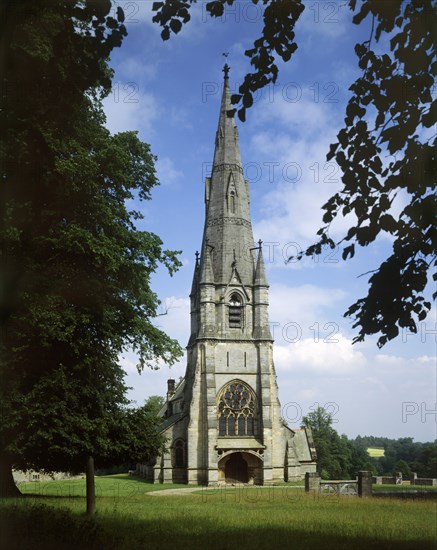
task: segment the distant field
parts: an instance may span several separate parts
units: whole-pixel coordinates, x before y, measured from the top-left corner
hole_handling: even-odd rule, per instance
[[[353,550],[365,547],[374,550],[435,550],[435,502],[382,498],[364,498],[306,494],[301,487],[292,486],[263,488],[226,487],[212,491],[199,489],[196,493],[172,496],[151,496],[149,490],[172,488],[176,486],[151,485],[141,480],[122,475],[97,478],[97,514],[92,520],[85,518],[85,480],[20,485],[26,497],[0,501],[0,548],[26,550],[120,550],[173,550],[179,548],[194,550],[225,550],[233,548],[240,550],[320,550]]]
[[[370,457],[374,457],[377,458],[382,457],[386,454],[385,453],[383,448],[376,448],[371,447],[367,448],[367,453],[368,453]]]

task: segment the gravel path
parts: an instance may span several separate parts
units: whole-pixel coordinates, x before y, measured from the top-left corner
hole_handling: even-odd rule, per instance
[[[148,492],[147,494],[154,496],[165,496],[186,495],[198,491],[204,490],[209,488],[203,487],[192,487],[188,488],[184,488],[166,489]],[[210,489],[214,489],[212,486]]]
[[[197,486],[199,487],[178,488],[157,490],[146,493],[153,496],[170,496],[187,495],[197,491],[216,490],[226,488],[226,486],[221,486],[219,487],[215,486],[207,487],[203,487]],[[303,489],[305,486],[276,486],[276,488],[284,487],[288,489]],[[266,486],[262,489],[271,489],[271,487]],[[260,489],[262,487],[256,486]],[[228,489],[231,487],[233,486],[229,486]]]

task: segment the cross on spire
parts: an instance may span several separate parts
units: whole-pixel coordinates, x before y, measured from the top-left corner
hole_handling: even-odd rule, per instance
[[[224,79],[227,80],[229,79],[229,74],[230,68],[228,64],[226,62],[222,70],[224,74]]]

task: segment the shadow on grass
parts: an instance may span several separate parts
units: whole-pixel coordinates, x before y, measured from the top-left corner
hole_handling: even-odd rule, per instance
[[[2,502],[1,507],[0,534],[0,548],[10,550],[26,550],[31,549],[40,550],[44,549],[49,550],[55,549],[68,550],[75,548],[92,549],[101,547],[102,542],[107,536],[105,530],[92,519],[74,516],[68,509],[55,509],[45,504],[34,503],[24,506],[20,503]],[[112,546],[104,546],[111,550]]]
[[[431,549],[435,547],[433,541],[415,540],[408,541],[397,539],[383,540],[372,537],[335,534],[324,532],[313,532],[295,527],[266,527],[260,524],[249,527],[243,525],[222,527],[212,519],[203,518],[196,522],[195,518],[190,522],[167,522],[161,518],[149,519],[139,519],[121,515],[96,516],[95,520],[76,515],[64,508],[54,508],[48,505],[37,503],[23,506],[18,503],[3,502],[0,507],[1,513],[0,548],[10,550],[48,550],[93,549],[117,550],[121,548],[128,550],[163,550],[179,548],[188,548],[192,550],[229,550],[237,548],[241,550],[269,549],[274,548],[280,550],[309,550],[321,548],[331,550],[346,550],[366,548],[380,550],[391,549],[402,550]]]

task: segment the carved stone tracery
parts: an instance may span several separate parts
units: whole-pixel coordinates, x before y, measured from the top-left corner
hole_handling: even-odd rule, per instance
[[[218,164],[213,167],[212,172],[213,173],[219,172],[227,170],[234,170],[239,172],[239,173],[243,174],[243,170],[241,166],[237,164],[225,163],[221,163],[223,164]]]
[[[207,221],[207,227],[218,226],[229,225],[227,224],[236,225],[241,225],[246,227],[251,228],[251,223],[243,218],[233,217],[222,217],[218,218],[214,218]]]
[[[219,436],[235,436],[240,437],[256,435],[258,426],[257,415],[257,400],[253,391],[248,385],[241,381],[235,380],[226,385],[220,394],[218,402],[218,410],[219,432]]]

